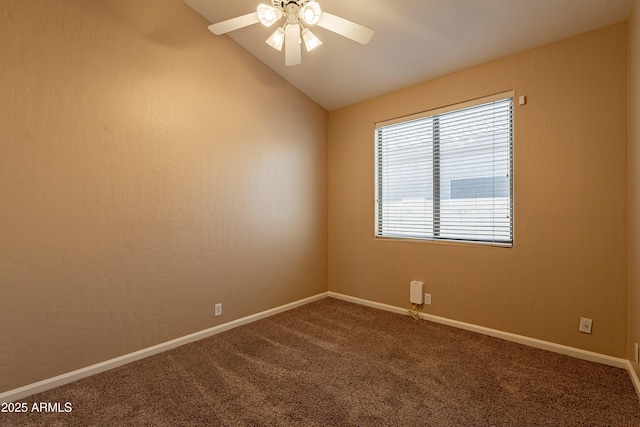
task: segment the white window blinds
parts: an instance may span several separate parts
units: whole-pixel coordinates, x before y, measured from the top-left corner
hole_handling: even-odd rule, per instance
[[[513,244],[513,91],[425,113],[376,124],[376,237],[450,240],[505,245]]]

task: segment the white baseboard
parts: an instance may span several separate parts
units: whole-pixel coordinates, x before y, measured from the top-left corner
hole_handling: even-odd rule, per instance
[[[408,309],[363,299],[333,292],[326,292],[255,314],[166,342],[80,369],[6,392],[0,394],[0,402],[11,402],[85,378],[183,345],[203,339],[234,328],[328,297],[342,300],[398,314],[408,315]],[[514,334],[458,321],[423,313],[421,319],[430,321],[467,330],[517,343],[615,367],[627,369],[640,399],[640,382],[632,366],[630,361],[597,353]]]
[[[329,297],[342,300],[349,302],[382,310],[398,314],[407,315],[409,310],[395,306],[389,305],[359,298],[330,291],[328,293]]]
[[[630,369],[630,362],[627,360],[550,342],[515,334],[458,321],[428,314],[422,312],[421,319],[458,328],[494,337],[521,344],[562,354],[585,360],[625,369]],[[371,301],[329,291],[328,296],[334,298],[404,315],[408,315],[408,309],[398,307]],[[634,384],[639,391],[640,383]],[[635,376],[635,372],[631,368],[630,372]],[[637,383],[637,376],[635,380]]]
[[[627,368],[633,384],[637,394],[640,398],[640,381],[635,371],[631,362],[632,361],[627,361],[628,365]]]
[[[174,348],[209,337],[236,327],[244,325],[327,297],[328,293],[326,292],[248,316],[201,331],[137,351],[48,379],[5,392],[0,394],[0,403],[11,402],[73,382],[89,376],[97,374]]]

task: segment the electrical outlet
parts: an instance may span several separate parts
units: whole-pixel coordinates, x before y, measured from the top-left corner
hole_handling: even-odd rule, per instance
[[[579,331],[583,333],[590,334],[591,334],[592,326],[592,319],[584,318],[580,318]]]
[[[635,343],[634,348],[634,359],[636,363],[639,363],[640,361],[639,347],[637,343]]]
[[[222,315],[222,303],[219,303],[215,304],[215,316],[218,316]]]
[[[431,294],[425,293],[424,296],[424,304],[427,305],[431,305]]]

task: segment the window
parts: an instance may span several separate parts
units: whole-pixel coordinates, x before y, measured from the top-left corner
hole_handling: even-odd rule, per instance
[[[513,91],[428,112],[376,124],[376,236],[384,238],[418,239],[460,241],[512,246],[513,240]]]

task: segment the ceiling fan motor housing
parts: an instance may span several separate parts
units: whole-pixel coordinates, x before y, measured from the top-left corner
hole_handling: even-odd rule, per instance
[[[286,4],[284,9],[284,13],[286,17],[287,24],[297,24],[298,20],[299,12],[300,8],[296,1],[291,1]]]
[[[300,8],[310,1],[311,0],[271,0],[272,6],[284,10],[288,4],[294,3],[295,4]]]

